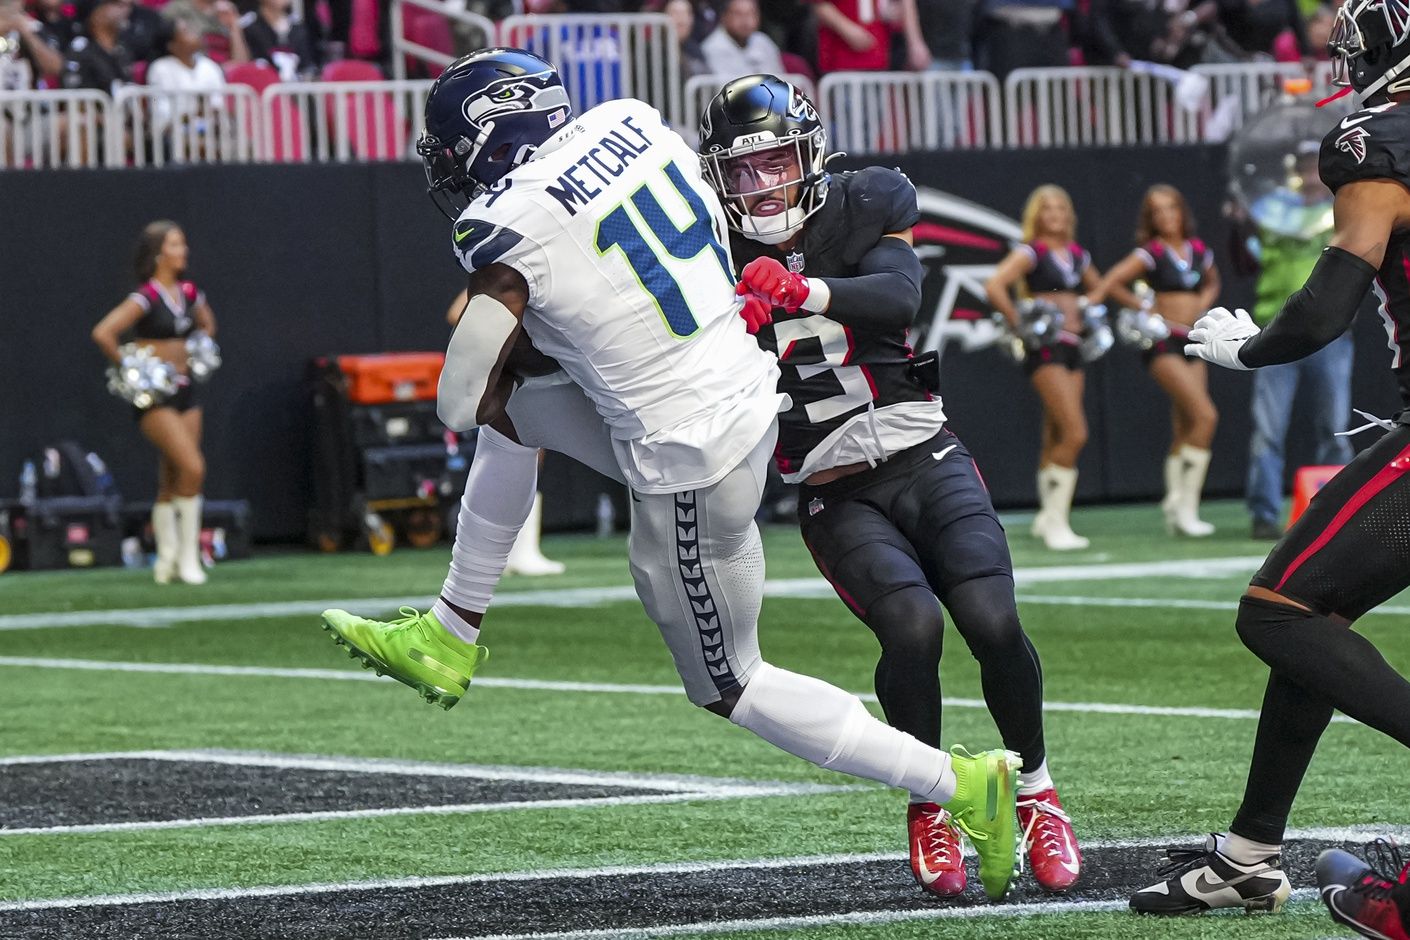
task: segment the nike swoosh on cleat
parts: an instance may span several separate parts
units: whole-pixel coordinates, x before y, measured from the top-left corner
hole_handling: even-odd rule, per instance
[[[1080,863],[1076,862],[1069,862],[1066,857],[1058,859],[1060,865],[1071,874],[1076,875],[1080,873]],[[1068,852],[1068,856],[1072,857],[1076,857],[1076,847],[1073,843],[1071,833],[1064,831],[1063,836]]]
[[[942,873],[938,872],[932,872],[927,866],[924,852],[920,852],[917,857],[918,861],[919,877],[923,884],[927,886],[933,885],[941,877]]]
[[[1197,877],[1195,885],[1200,892],[1213,893],[1226,888],[1236,888],[1241,884],[1255,878],[1264,876],[1274,869],[1265,869],[1255,872],[1245,873],[1233,879],[1216,881],[1211,881],[1205,872],[1201,872]]]
[[[956,444],[952,444],[938,451],[933,453],[932,457],[937,461],[943,460],[945,456],[957,446]]]

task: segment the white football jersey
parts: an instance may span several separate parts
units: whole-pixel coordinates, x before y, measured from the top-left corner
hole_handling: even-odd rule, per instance
[[[697,155],[652,107],[634,99],[607,102],[573,119],[528,161],[472,202],[455,223],[456,254],[469,272],[497,262],[515,268],[526,280],[530,297],[522,325],[538,350],[554,358],[585,392],[610,429],[618,461],[630,485],[642,493],[668,493],[712,485],[745,458],[770,427],[781,407],[775,356],[760,349],[739,318],[723,212],[710,186],[702,179]]]

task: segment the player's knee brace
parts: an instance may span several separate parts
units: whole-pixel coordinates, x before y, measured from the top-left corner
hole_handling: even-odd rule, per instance
[[[1246,597],[1241,600],[1236,620],[1236,629],[1243,644],[1269,667],[1277,669],[1290,657],[1305,654],[1284,640],[1290,626],[1320,616],[1315,613],[1283,603]]]

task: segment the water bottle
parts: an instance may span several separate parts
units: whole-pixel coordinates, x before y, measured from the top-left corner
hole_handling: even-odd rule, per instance
[[[615,508],[611,496],[605,492],[599,494],[596,509],[596,535],[600,538],[610,537],[615,532]]]
[[[121,544],[121,557],[124,568],[135,569],[144,567],[147,560],[142,548],[140,539],[136,537],[126,537]]]
[[[37,469],[33,460],[25,460],[20,477],[20,502],[27,506],[33,504],[37,497]]]
[[[117,493],[115,482],[104,461],[96,453],[90,452],[86,455],[86,460],[95,475],[98,492],[104,495],[111,495]]]

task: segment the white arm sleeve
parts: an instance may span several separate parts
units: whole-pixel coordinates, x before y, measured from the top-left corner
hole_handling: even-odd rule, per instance
[[[518,320],[502,302],[480,293],[471,299],[450,340],[438,386],[437,411],[440,420],[453,431],[464,431],[476,426],[479,412],[493,380],[501,351],[518,326]]]

